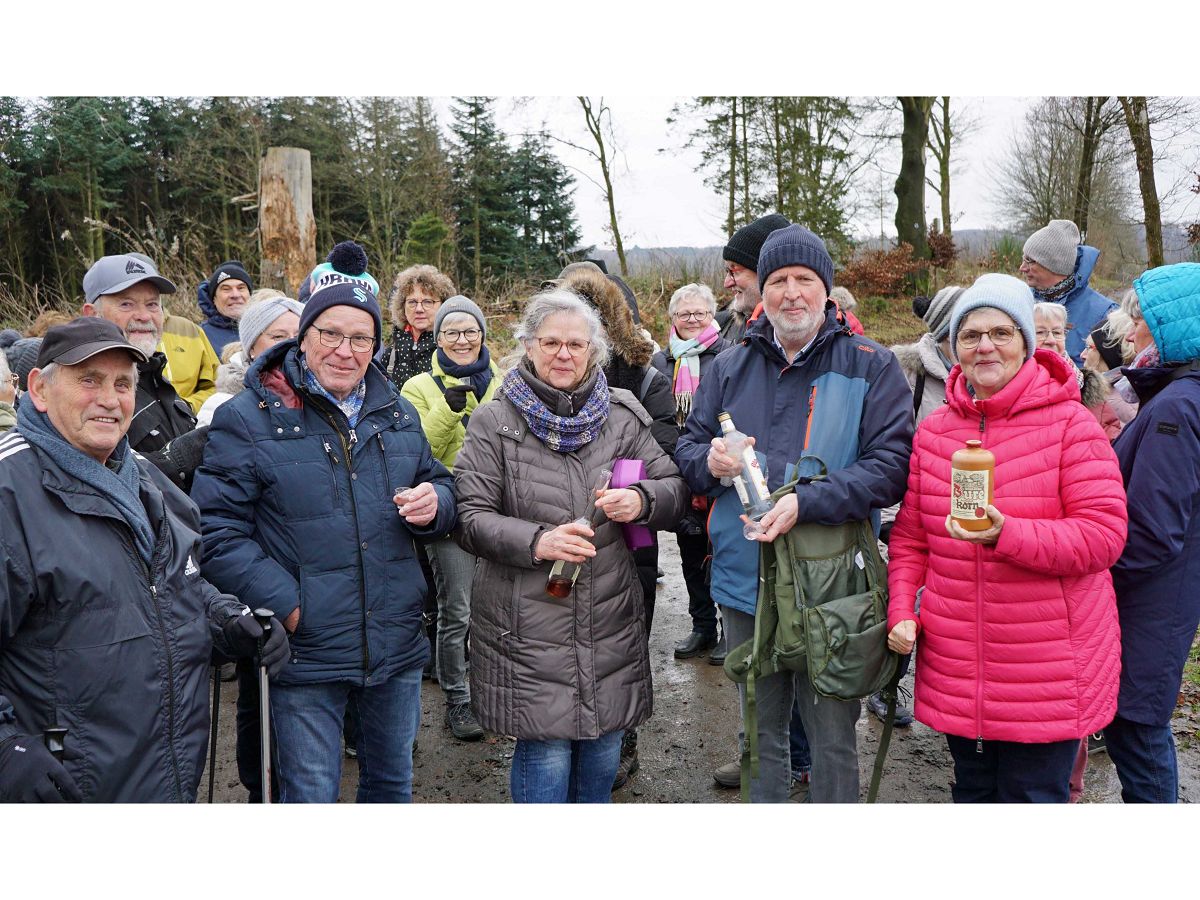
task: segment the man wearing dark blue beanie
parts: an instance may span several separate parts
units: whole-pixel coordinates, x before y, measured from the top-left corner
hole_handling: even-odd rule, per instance
[[[822,240],[803,226],[791,225],[772,231],[763,242],[756,263],[764,314],[748,325],[743,342],[718,355],[694,394],[692,410],[676,446],[675,461],[694,492],[714,497],[708,522],[712,553],[710,592],[723,611],[729,660],[747,659],[755,636],[755,601],[760,574],[758,547],[743,536],[742,505],[736,492],[722,487],[720,481],[743,472],[742,455],[726,445],[717,415],[727,412],[738,430],[754,439],[754,449],[770,490],[777,491],[796,475],[828,474],[819,480],[802,479],[761,518],[758,540],[770,542],[799,523],[809,526],[878,521],[878,510],[901,500],[906,486],[913,428],[909,387],[894,355],[879,344],[853,333],[837,320],[836,305],[829,300],[834,264]],[[791,773],[789,722],[795,708],[811,746],[810,802],[858,802],[859,786],[855,724],[860,714],[860,700],[838,701],[816,691],[807,671],[782,670],[756,679],[758,773],[748,784],[753,802],[788,802]],[[856,585],[845,594],[867,589]]]

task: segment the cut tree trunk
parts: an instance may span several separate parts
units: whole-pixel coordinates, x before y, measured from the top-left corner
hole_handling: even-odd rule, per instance
[[[293,297],[301,281],[309,275],[316,264],[316,226],[312,204],[311,156],[308,149],[290,147],[270,147],[260,165],[259,180],[259,229],[261,245],[261,286],[279,289]]]

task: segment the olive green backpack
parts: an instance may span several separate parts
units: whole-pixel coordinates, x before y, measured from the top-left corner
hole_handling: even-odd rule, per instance
[[[742,799],[748,799],[748,778],[757,776],[758,765],[755,684],[758,679],[783,671],[805,672],[815,692],[838,700],[856,700],[882,690],[890,708],[868,798],[872,802],[890,736],[900,656],[887,648],[887,571],[868,520],[832,525],[799,522],[771,543],[760,543],[759,580],[753,639],[729,650],[723,667],[729,679],[746,685],[742,771]],[[825,478],[823,463],[820,475],[792,480],[771,495],[776,502],[800,484]]]

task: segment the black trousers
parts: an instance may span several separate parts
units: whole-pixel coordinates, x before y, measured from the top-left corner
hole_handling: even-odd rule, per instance
[[[954,803],[1069,803],[1069,780],[1079,746],[1079,739],[1042,743],[1023,743],[1004,741],[982,741],[982,752],[977,752],[977,741],[947,734],[947,743],[954,761],[955,782],[952,789]]]
[[[698,534],[676,533],[681,559],[681,567],[689,599],[688,609],[692,620],[692,631],[706,635],[715,635],[717,630],[717,611],[705,579],[704,562],[708,554],[709,539],[705,531]]]

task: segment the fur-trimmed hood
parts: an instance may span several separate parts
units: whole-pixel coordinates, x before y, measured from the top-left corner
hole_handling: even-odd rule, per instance
[[[621,289],[601,272],[584,269],[579,269],[568,273],[558,284],[572,290],[597,309],[610,341],[613,354],[631,366],[641,368],[648,365],[654,352],[654,344],[642,334],[635,324],[631,312]]]
[[[1087,368],[1082,368],[1082,382],[1080,386],[1081,400],[1084,406],[1090,409],[1094,409],[1100,406],[1108,399],[1110,388],[1103,374]]]
[[[904,371],[914,378],[925,375],[944,382],[950,372],[938,352],[937,343],[932,334],[926,333],[916,343],[897,345],[890,348]]]

